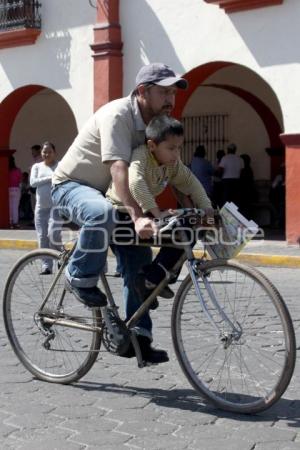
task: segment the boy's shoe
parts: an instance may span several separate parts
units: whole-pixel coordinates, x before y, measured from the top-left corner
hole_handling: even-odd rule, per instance
[[[72,286],[66,278],[65,283],[65,289],[73,294],[78,301],[89,307],[102,307],[107,305],[106,295],[96,286],[88,288],[84,288]]]
[[[137,335],[137,339],[139,344],[142,356],[143,361],[154,364],[164,363],[169,361],[169,358],[167,352],[161,349],[156,349],[151,346],[151,341],[149,338],[142,335]],[[120,356],[130,358],[135,356],[135,352],[132,344],[130,344],[129,348]]]
[[[147,283],[152,284],[147,281],[144,273],[139,273],[141,274],[138,274],[135,280],[135,287],[140,297],[143,301],[147,299],[154,289],[155,285],[150,286],[152,287],[147,287]],[[172,298],[174,296],[174,292],[167,286],[165,286],[161,291],[158,296],[168,299]],[[155,299],[150,306],[150,309],[156,309],[159,305],[158,301],[159,300]]]

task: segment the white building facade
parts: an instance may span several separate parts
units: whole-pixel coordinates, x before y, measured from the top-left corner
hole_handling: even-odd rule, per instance
[[[0,27],[0,150],[0,159],[3,172],[7,153],[14,148],[17,163],[24,171],[30,164],[30,146],[48,140],[56,144],[59,156],[64,153],[85,121],[98,106],[116,97],[127,94],[133,89],[136,73],[144,63],[159,61],[168,64],[189,81],[189,90],[178,93],[175,115],[185,121],[186,143],[183,159],[188,164],[196,144],[205,143],[209,159],[214,163],[216,151],[231,142],[237,143],[238,153],[248,153],[251,157],[255,178],[262,189],[275,177],[282,163],[286,161],[287,199],[287,240],[296,241],[300,235],[300,208],[296,201],[300,194],[300,188],[295,178],[299,177],[300,164],[298,155],[300,126],[299,112],[300,106],[300,33],[299,28],[300,0],[40,0],[41,5],[38,9],[41,19],[40,33],[29,46],[14,36],[21,28]],[[16,2],[9,0],[0,0],[1,8]],[[260,212],[259,219],[267,221],[266,212]],[[5,187],[2,182],[0,197],[5,198]],[[25,4],[38,3],[24,0]]]

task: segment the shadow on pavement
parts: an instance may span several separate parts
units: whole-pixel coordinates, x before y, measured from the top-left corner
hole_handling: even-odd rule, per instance
[[[229,413],[218,409],[204,401],[200,396],[196,395],[194,389],[172,389],[172,390],[156,388],[149,388],[147,389],[130,385],[122,386],[115,384],[109,384],[89,382],[80,382],[73,385],[73,387],[90,391],[103,391],[107,392],[124,394],[130,397],[136,395],[148,398],[150,402],[159,406],[190,411],[196,411],[233,420],[251,422],[258,422],[267,421],[269,422],[282,420],[286,422],[287,426],[294,427],[300,427],[300,400],[293,400],[282,398],[274,405],[269,409],[261,413],[254,415],[250,415]]]

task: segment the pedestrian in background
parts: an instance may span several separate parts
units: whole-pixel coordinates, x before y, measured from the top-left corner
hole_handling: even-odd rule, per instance
[[[244,163],[244,168],[242,168],[240,176],[240,212],[248,219],[252,219],[254,212],[254,208],[253,204],[257,201],[257,192],[255,187],[254,176],[253,170],[251,166],[251,157],[247,154],[243,154],[240,156]]]
[[[39,163],[43,161],[41,154],[42,147],[38,144],[36,144],[31,147],[31,151],[33,162],[31,166],[29,168],[29,173],[31,173],[31,170],[34,164]],[[30,189],[31,201],[31,207],[33,212],[35,211],[36,197],[36,188],[31,187]]]
[[[10,226],[12,228],[19,228],[19,206],[21,194],[20,187],[21,182],[22,178],[22,173],[20,169],[16,165],[14,156],[10,156],[9,159],[9,204]]]
[[[49,248],[60,249],[61,245],[61,235],[60,220],[57,209],[53,207],[51,195],[51,190],[52,176],[54,171],[57,166],[55,145],[50,142],[45,142],[42,147],[41,155],[42,157],[42,162],[37,163],[32,166],[30,178],[30,185],[34,188],[36,188],[36,200],[34,221],[38,239],[39,248]],[[43,259],[42,266],[41,275],[47,275],[52,273],[52,259]]]
[[[200,182],[204,188],[209,198],[213,197],[212,196],[212,178],[214,170],[212,164],[205,158],[206,152],[204,145],[198,145],[196,149],[192,159],[190,168],[193,173]]]
[[[25,171],[25,172],[22,173],[22,178],[20,186],[21,196],[19,206],[19,215],[20,219],[27,220],[31,221],[33,218],[33,213],[31,205],[30,183],[29,182],[29,173]]]
[[[224,204],[223,197],[222,181],[222,177],[218,170],[219,165],[225,153],[223,149],[219,149],[216,154],[216,164],[214,168],[213,185],[213,204],[217,209],[217,207],[221,208]]]
[[[222,176],[223,198],[224,202],[234,202],[238,207],[240,203],[240,175],[241,171],[244,166],[243,160],[236,154],[236,145],[232,143],[227,148],[227,153],[220,162],[218,169],[218,173]]]

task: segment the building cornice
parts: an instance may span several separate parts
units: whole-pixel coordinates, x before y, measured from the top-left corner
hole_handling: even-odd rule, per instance
[[[203,0],[207,3],[212,4],[219,5],[220,8],[224,9],[226,13],[231,13],[248,10],[253,9],[270,6],[279,5],[283,3],[283,0]]]
[[[292,134],[281,134],[280,137],[285,146],[290,147],[300,147],[300,133],[294,133]]]
[[[38,37],[41,33],[41,30],[36,28],[22,28],[22,29],[7,31],[0,31],[0,49],[7,48],[22,46],[27,45],[33,45],[36,41]]]
[[[93,55],[94,59],[96,57],[111,56],[122,56],[122,50],[123,44],[121,43],[115,42],[117,43],[111,42],[98,42],[100,43],[95,43],[90,45],[90,46],[93,51],[92,57]]]

